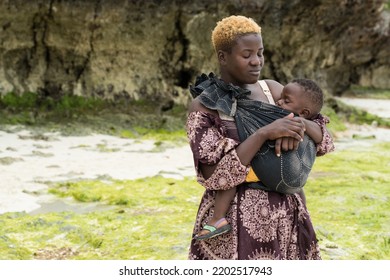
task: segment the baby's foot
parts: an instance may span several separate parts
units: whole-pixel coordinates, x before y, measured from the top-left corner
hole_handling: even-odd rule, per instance
[[[194,239],[199,240],[203,240],[215,237],[228,232],[231,230],[231,226],[225,218],[222,218],[212,225],[206,224],[203,228],[200,233],[195,236]]]

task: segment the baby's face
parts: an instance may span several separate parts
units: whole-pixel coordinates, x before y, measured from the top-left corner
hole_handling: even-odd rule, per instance
[[[277,101],[276,102],[277,105],[282,108],[292,112],[296,114],[300,115],[305,105],[306,101],[304,98],[303,90],[300,85],[299,85],[295,83],[288,83],[283,89],[281,94],[281,98]]]

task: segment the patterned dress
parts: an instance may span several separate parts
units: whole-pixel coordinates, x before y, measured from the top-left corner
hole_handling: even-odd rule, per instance
[[[194,227],[193,234],[197,234],[208,221],[212,215],[216,190],[225,190],[237,186],[237,191],[226,217],[232,228],[230,232],[213,238],[199,241],[192,239],[188,259],[195,260],[233,259],[238,260],[277,259],[321,259],[319,248],[312,223],[302,197],[298,194],[289,195],[249,188],[244,182],[249,171],[249,166],[242,165],[238,157],[235,148],[240,144],[236,126],[233,121],[222,120],[217,116],[204,112],[190,112],[187,121],[187,133],[193,154],[195,167],[197,174],[197,180],[205,189],[198,211]],[[317,155],[322,155],[334,149],[332,138],[324,127],[330,121],[325,117],[319,115],[314,121],[320,125],[323,131],[323,141],[317,147]],[[218,163],[213,175],[207,179],[203,178],[199,168],[200,163],[208,165]]]

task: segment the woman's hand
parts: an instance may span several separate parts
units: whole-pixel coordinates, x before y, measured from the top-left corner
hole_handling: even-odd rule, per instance
[[[305,126],[301,119],[295,118],[292,113],[284,118],[279,119],[267,125],[260,128],[239,145],[236,149],[239,158],[242,164],[245,165],[249,164],[253,157],[261,147],[267,140],[275,140],[279,138],[291,138],[298,143],[302,141],[304,136]]]
[[[298,133],[300,134],[302,138],[300,139],[295,138],[291,137],[282,137],[275,140],[275,152],[277,156],[281,156],[280,155],[282,151],[295,150],[298,148],[300,142],[303,137],[302,130]],[[299,122],[303,125],[303,134],[306,129],[305,124],[302,120],[302,118],[297,117],[293,117],[293,115],[291,114],[284,118],[292,119],[291,118],[295,119],[293,120]]]
[[[275,152],[278,157],[280,156],[282,151],[297,150],[299,145],[300,141],[290,137],[282,137],[284,138],[279,138],[275,140]]]
[[[294,118],[294,115],[292,113],[284,118],[279,119],[257,130],[257,133],[263,134],[269,140],[274,140],[285,137],[290,137],[298,141],[302,141],[304,136],[305,128],[304,122],[298,118]]]

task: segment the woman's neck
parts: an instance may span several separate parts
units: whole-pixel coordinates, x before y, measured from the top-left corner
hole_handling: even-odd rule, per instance
[[[247,85],[245,84],[243,84],[231,79],[231,78],[221,75],[220,78],[221,80],[227,84],[231,84],[235,86],[243,88],[247,88]]]

